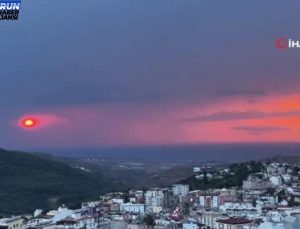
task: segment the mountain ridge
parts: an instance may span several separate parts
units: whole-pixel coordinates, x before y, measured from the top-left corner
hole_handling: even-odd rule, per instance
[[[0,149],[0,216],[28,213],[32,213],[36,208],[45,209],[56,209],[60,204],[65,204],[69,207],[78,207],[81,202],[98,199],[101,194],[118,189],[122,188],[122,185],[105,179],[100,173],[88,173],[69,166],[61,162],[40,157],[36,154],[16,151],[9,151],[4,149]]]

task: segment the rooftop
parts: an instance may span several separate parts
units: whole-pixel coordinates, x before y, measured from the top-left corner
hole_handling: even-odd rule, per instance
[[[217,220],[217,222],[225,224],[235,225],[242,224],[248,224],[252,222],[252,221],[245,218],[229,218],[227,219],[223,219]]]

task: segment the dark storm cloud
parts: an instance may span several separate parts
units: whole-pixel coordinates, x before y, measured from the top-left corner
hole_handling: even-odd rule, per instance
[[[186,2],[178,1],[102,1],[90,0],[89,3],[77,0],[71,3],[54,0],[49,2],[25,2],[22,6],[22,15],[17,24],[1,23],[1,52],[0,103],[5,106],[28,106],[35,107],[53,105],[76,105],[98,103],[135,103],[139,104],[181,100],[188,102],[195,100],[210,101],[215,96],[260,96],[271,93],[294,92],[300,83],[297,70],[298,62],[298,52],[290,52],[285,55],[275,49],[274,40],[284,32],[300,38],[300,33],[296,28],[299,21],[297,7],[290,7],[288,16],[283,13],[281,0],[272,1],[272,10],[265,10],[270,8],[270,4],[259,2],[260,8],[254,3],[230,3],[221,2],[217,4],[193,0]],[[220,93],[212,96],[216,90]],[[285,61],[287,56],[292,61]],[[214,18],[210,12],[214,12]],[[47,15],[51,15],[51,21]]]
[[[236,120],[253,119],[259,119],[270,118],[291,117],[300,117],[300,111],[298,110],[293,110],[295,111],[279,112],[270,112],[250,111],[223,111],[207,115],[191,117],[189,118],[184,118],[183,121],[192,122],[205,122],[226,121]]]
[[[288,128],[277,126],[261,126],[257,127],[251,126],[237,126],[232,128],[234,129],[232,130],[242,131],[247,132],[251,134],[258,134],[274,132],[288,131],[290,129]]]

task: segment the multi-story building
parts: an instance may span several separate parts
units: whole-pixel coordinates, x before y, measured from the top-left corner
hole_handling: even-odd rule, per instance
[[[220,212],[216,211],[203,211],[199,217],[199,221],[200,223],[205,225],[209,228],[216,228],[217,224],[217,219],[218,221],[221,217],[222,219],[222,214]]]
[[[128,203],[124,203],[126,204],[121,204],[120,207],[120,211],[124,213],[127,212],[131,213],[144,214],[145,212],[145,205],[143,204],[138,204]]]
[[[219,211],[231,217],[248,217],[252,218],[256,216],[257,210],[255,207],[253,207],[251,203],[247,203],[243,202],[239,203],[231,202],[226,202],[226,203],[221,206],[220,205]]]
[[[186,196],[189,192],[189,185],[180,184],[176,184],[172,186],[172,191],[173,195],[178,196]]]
[[[221,193],[219,192],[204,192],[199,195],[199,206],[202,208],[217,208],[227,200],[226,196],[221,195]]]
[[[164,203],[164,194],[162,190],[158,189],[153,189],[155,190],[150,190],[146,192],[145,196],[145,200],[146,210],[148,212],[158,213],[158,212],[162,211]]]
[[[262,180],[255,177],[250,176],[247,180],[243,181],[243,200],[246,201],[251,201],[259,198],[259,196],[267,190],[267,188],[271,187],[271,182],[266,180]]]

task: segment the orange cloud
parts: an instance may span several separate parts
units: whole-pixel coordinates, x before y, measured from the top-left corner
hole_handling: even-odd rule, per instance
[[[263,97],[259,102],[249,103],[246,99],[236,98],[212,100],[211,104],[201,106],[196,104],[184,105],[178,104],[143,106],[133,106],[112,105],[98,106],[99,105],[58,108],[52,112],[56,115],[40,114],[30,114],[39,119],[40,125],[34,136],[26,135],[26,144],[30,142],[45,145],[49,144],[57,146],[95,146],[161,144],[200,143],[227,142],[300,142],[300,95],[273,96],[269,95]]]
[[[254,103],[249,103],[240,99],[230,100],[224,101],[223,103],[213,104],[205,108],[203,113],[200,107],[196,113],[194,107],[192,115],[186,115],[181,118],[182,125],[186,126],[185,130],[192,142],[269,142],[300,142],[299,132],[300,126],[300,95],[287,95],[285,96],[265,96],[261,101]]]

